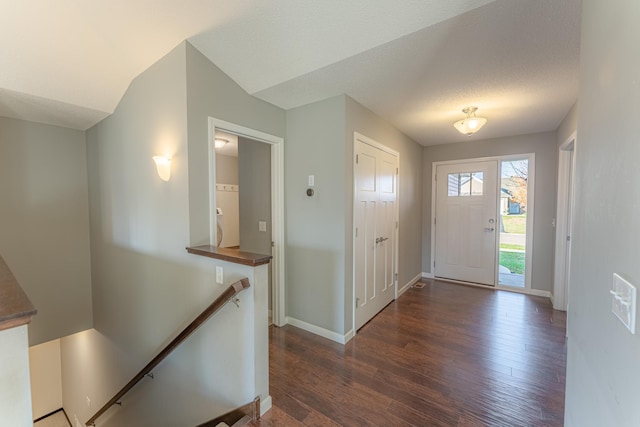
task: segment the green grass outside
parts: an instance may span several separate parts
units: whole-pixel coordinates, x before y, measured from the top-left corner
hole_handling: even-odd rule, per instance
[[[524,274],[525,264],[525,253],[517,252],[510,252],[500,251],[499,256],[499,264],[509,269],[512,273],[519,274]]]
[[[502,220],[504,227],[504,231],[508,233],[521,234],[526,234],[526,213],[521,215],[503,215]]]
[[[522,250],[524,251],[525,250],[525,246],[524,245],[510,244],[505,243],[501,243],[500,245],[500,249],[505,249]]]

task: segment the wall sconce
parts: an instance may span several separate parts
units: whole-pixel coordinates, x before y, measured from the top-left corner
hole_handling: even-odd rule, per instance
[[[167,157],[161,156],[152,156],[153,159],[156,165],[157,172],[160,178],[165,182],[170,180],[171,172],[171,159]]]

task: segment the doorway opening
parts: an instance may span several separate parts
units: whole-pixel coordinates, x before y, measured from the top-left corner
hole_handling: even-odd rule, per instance
[[[211,246],[233,247],[249,252],[271,254],[273,259],[269,266],[269,307],[272,323],[277,326],[283,326],[285,322],[284,260],[284,160],[283,139],[272,135],[209,117],[210,242]],[[219,161],[225,160],[224,155],[228,164],[218,165]],[[216,148],[215,138],[221,140]]]
[[[573,204],[573,192],[575,169],[576,131],[560,146],[559,152],[558,171],[558,182],[556,224],[555,259],[554,268],[553,305],[556,310],[566,311],[568,307],[568,291],[570,275],[571,243],[572,216]]]

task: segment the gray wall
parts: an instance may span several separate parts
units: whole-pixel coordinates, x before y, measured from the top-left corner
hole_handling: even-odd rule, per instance
[[[640,9],[637,2],[585,0],[582,7],[581,67],[578,124],[575,207],[569,295],[567,384],[565,422],[570,427],[612,426],[625,427],[638,426],[640,418],[640,334],[632,335],[611,312],[611,286],[613,273],[619,273],[636,286],[640,285],[640,224],[637,219],[640,208],[640,189],[637,184],[640,167],[640,146],[638,142],[637,121],[633,116],[640,98],[640,58],[637,54],[637,41],[640,37]]]
[[[578,109],[578,105],[576,102],[572,107],[567,114],[561,123],[557,130],[557,144],[558,148],[565,142],[566,142],[573,132],[575,132],[577,128]]]
[[[422,193],[423,180],[422,169],[422,157],[423,147],[353,99],[347,96],[346,101],[345,153],[346,177],[348,183],[345,196],[347,231],[345,235],[346,257],[346,274],[345,281],[348,285],[345,290],[346,308],[345,316],[351,324],[353,290],[352,267],[353,241],[351,233],[353,226],[353,143],[354,131],[362,134],[390,148],[399,152],[399,225],[398,287],[403,287],[421,275]]]
[[[38,314],[28,328],[30,345],[41,343],[88,328],[92,326],[88,199],[86,149],[84,132],[53,126],[0,117],[0,221],[0,252],[23,288],[38,310]]]
[[[239,136],[238,151],[239,177],[240,191],[239,198],[240,250],[262,254],[271,254],[271,145],[245,138]],[[267,232],[258,231],[258,221],[267,221]]]
[[[126,92],[113,115],[87,131],[94,320],[96,329],[63,338],[61,345],[63,404],[72,421],[77,417],[83,423],[158,352],[173,337],[234,281],[252,274],[249,267],[187,254],[185,250],[190,241],[188,136],[187,127],[187,68],[201,66],[186,61],[188,45],[183,43],[135,79]],[[155,381],[142,381],[125,399],[125,407],[113,409],[98,424],[104,426],[149,425],[195,425],[255,398],[257,363],[253,360],[254,336],[252,287],[240,295],[240,309],[229,304],[157,368]],[[169,182],[160,181],[151,157],[158,154],[172,155],[172,176]],[[205,80],[224,85],[217,74],[191,70]],[[214,284],[216,265],[224,267],[224,285]],[[85,402],[85,395],[91,398],[91,409]],[[219,351],[221,341],[226,351]]]
[[[532,265],[532,289],[552,292],[553,274],[554,232],[552,221],[555,216],[557,161],[556,132],[549,132],[536,134],[441,145],[425,147],[423,154],[423,228],[422,267],[424,272],[432,273],[431,240],[432,162],[528,153],[535,153],[535,200]]]
[[[236,185],[239,183],[238,170],[238,158],[233,156],[228,156],[224,155],[216,154],[216,182],[222,184],[227,184]]]
[[[189,168],[189,211],[190,243],[194,245],[201,244],[208,244],[210,237],[208,171],[208,118],[212,117],[280,137],[285,136],[285,112],[281,109],[249,95],[203,55],[190,44],[186,42],[187,82],[187,105]]]
[[[347,334],[353,327],[353,253],[352,240],[353,218],[353,132],[358,132],[400,152],[400,189],[399,286],[404,286],[421,273],[420,245],[422,181],[421,168],[422,147],[348,96],[341,95],[287,111],[287,130],[285,158],[286,173],[287,249],[287,311],[289,316],[340,334]],[[315,195],[307,198],[306,193],[308,175],[315,175]]]
[[[287,111],[287,128],[285,146],[286,269],[287,315],[334,332],[343,333],[352,326],[345,324],[345,235],[349,234],[346,229],[346,189],[348,183],[345,171],[345,96],[338,96],[326,100],[293,109]],[[306,192],[308,175],[315,175],[315,196],[307,197]]]

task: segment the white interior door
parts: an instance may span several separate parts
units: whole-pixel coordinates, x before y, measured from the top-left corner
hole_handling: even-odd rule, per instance
[[[355,218],[354,263],[355,325],[357,330],[394,299],[395,294],[397,202],[397,190],[398,156],[356,138],[355,191],[355,201],[354,210]]]
[[[496,237],[499,230],[499,218],[497,212],[497,160],[477,162],[438,165],[436,169],[436,205],[435,230],[436,235],[434,272],[436,277],[465,281],[495,286],[496,250]]]

